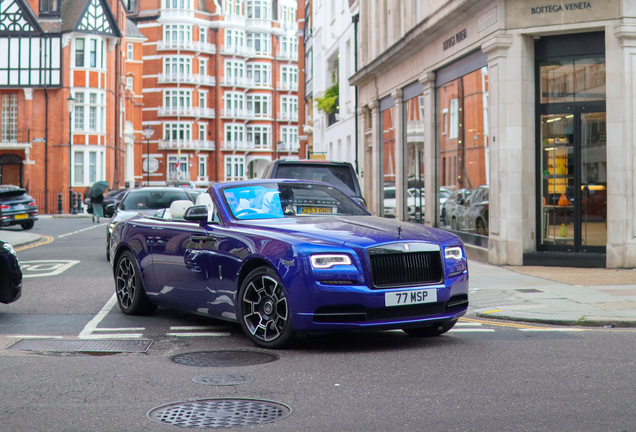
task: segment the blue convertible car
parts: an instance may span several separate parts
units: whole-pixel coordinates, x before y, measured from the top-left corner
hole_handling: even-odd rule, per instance
[[[172,202],[169,209],[159,210],[154,216],[140,215],[118,224],[112,234],[110,246],[118,303],[125,314],[149,314],[161,305],[240,323],[247,336],[259,347],[282,348],[298,334],[346,330],[372,330],[401,329],[413,336],[435,336],[449,331],[468,308],[468,268],[461,240],[450,232],[374,217],[338,189],[325,183],[290,180],[257,180],[212,185],[208,192],[199,196],[195,205],[186,200]]]

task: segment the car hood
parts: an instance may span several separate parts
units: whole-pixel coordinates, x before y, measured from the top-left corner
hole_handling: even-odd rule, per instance
[[[240,227],[251,228],[263,231],[270,231],[272,235],[281,234],[295,237],[301,240],[359,247],[365,248],[370,246],[384,243],[409,241],[420,241],[434,243],[444,242],[457,237],[450,233],[416,224],[371,216],[317,216],[304,218],[287,218],[260,220],[241,221],[236,224]]]

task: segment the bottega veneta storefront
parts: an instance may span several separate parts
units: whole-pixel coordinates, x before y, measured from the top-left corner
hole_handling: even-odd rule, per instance
[[[473,257],[504,265],[552,265],[619,268],[636,266],[636,104],[636,7],[631,10],[623,0],[596,1],[571,3],[566,1],[547,6],[539,0],[510,0],[467,4],[435,22],[424,20],[380,56],[370,59],[350,79],[360,90],[360,160],[362,182],[369,207],[376,215],[450,230],[461,236]]]

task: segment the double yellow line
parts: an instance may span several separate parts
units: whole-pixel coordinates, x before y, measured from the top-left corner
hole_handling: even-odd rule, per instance
[[[54,240],[54,238],[49,236],[42,236],[42,240],[36,243],[27,245],[22,247],[15,248],[16,251],[21,251],[41,246],[52,243]]]
[[[458,321],[462,322],[466,322],[479,323],[486,325],[501,327],[513,328],[530,329],[548,329],[552,327],[539,326],[535,326],[522,324],[511,323],[498,321],[474,319],[470,318],[463,317]]]

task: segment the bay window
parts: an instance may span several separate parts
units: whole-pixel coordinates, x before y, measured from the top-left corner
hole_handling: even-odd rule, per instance
[[[261,87],[270,87],[271,65],[262,63],[248,63],[247,66],[247,79],[250,80],[250,84]]]
[[[271,149],[271,126],[247,126],[247,142],[250,147],[263,150],[267,149]]]
[[[268,95],[247,95],[247,110],[251,116],[261,118],[265,118],[269,117],[270,111],[271,97]]]
[[[225,175],[226,181],[240,180],[244,180],[244,169],[245,161],[244,156],[225,156]]]

